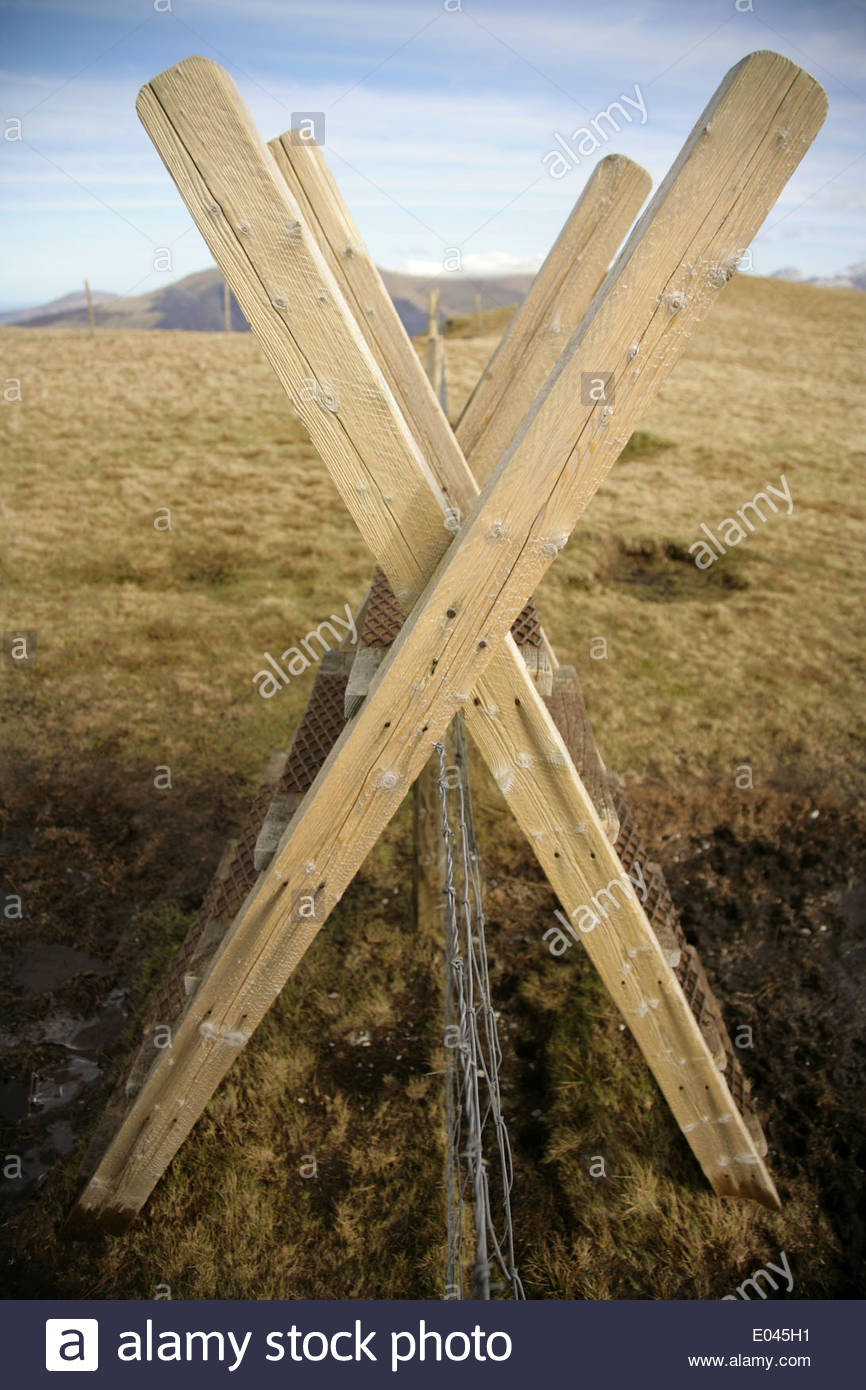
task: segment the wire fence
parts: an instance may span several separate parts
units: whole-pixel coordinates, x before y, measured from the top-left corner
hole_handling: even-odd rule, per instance
[[[515,1265],[511,1199],[513,1180],[511,1149],[501,1105],[499,1073],[502,1056],[489,982],[483,906],[483,884],[468,776],[466,737],[462,717],[457,715],[444,740],[436,745],[439,763],[438,789],[445,854],[445,942],[446,1172],[447,1244],[445,1297],[463,1300],[466,1227],[474,1228],[471,1297],[486,1300],[499,1294],[522,1300],[525,1296]]]

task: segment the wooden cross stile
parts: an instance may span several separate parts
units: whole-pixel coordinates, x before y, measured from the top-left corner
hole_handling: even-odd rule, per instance
[[[272,862],[249,893],[175,1031],[172,1050],[161,1053],[79,1201],[79,1213],[121,1222],[141,1207],[233,1060],[291,974],[458,708],[569,917],[579,924],[586,904],[622,879],[622,867],[531,677],[508,634],[511,623],[568,538],[574,525],[819,128],[826,108],[822,88],[778,54],[760,53],[743,60],[724,80],[522,420],[499,425],[519,363],[504,356],[500,398],[488,411],[466,410],[473,433],[469,466],[428,385],[417,401],[404,346],[392,352],[393,326],[364,332],[365,305],[349,287],[348,265],[368,258],[354,245],[339,278],[333,267],[334,246],[315,227],[318,202],[305,207],[256,131],[229,77],[206,59],[188,59],[149,83],[138,100],[141,117],[371,550],[410,616],[284,835]],[[581,936],[715,1191],[780,1205],[775,1188],[637,899],[625,889],[622,904]],[[617,381],[614,410],[581,400],[581,373],[604,371]]]

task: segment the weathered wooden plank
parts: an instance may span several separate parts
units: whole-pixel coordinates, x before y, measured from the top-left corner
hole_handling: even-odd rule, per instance
[[[820,88],[783,58],[762,54],[741,64],[723,85],[644,222],[644,241],[631,240],[606,291],[560,361],[535,409],[467,520],[460,541],[441,562],[355,721],[329,758],[265,880],[256,886],[183,1021],[170,1060],[158,1063],[81,1205],[134,1211],[146,1197],[234,1056],[279,990],[426,757],[429,744],[476,685],[467,712],[489,705],[475,737],[490,764],[516,748],[513,710],[492,714],[493,690],[514,690],[507,630],[515,612],[550,562],[621,445],[607,418],[594,422],[591,410],[573,416],[575,354],[595,349],[625,377],[617,399],[618,425],[625,430],[675,360],[689,330],[702,316],[738,247],[747,243],[824,114]],[[696,1027],[690,1032],[682,1020],[682,995],[654,938],[626,952],[607,915],[583,941],[608,983],[716,1189],[778,1203],[775,1191]],[[251,212],[270,177],[241,122],[231,122],[217,169],[195,120],[203,78],[198,62],[191,85],[175,70],[155,83],[183,130],[192,160],[162,108],[143,100],[143,113],[167,163],[209,233],[208,208],[221,203],[199,172],[219,188],[222,170],[246,192]],[[595,895],[620,869],[590,803],[586,823],[541,831],[538,855],[554,885],[568,869],[561,899],[573,917],[581,911],[574,883]],[[217,214],[212,245],[248,317],[258,326],[282,377],[297,384],[295,345],[287,344],[261,300],[264,284],[254,263],[226,252]],[[402,540],[388,537],[394,513],[372,519],[358,507],[359,525],[411,597],[421,565]],[[346,485],[369,473],[370,462],[331,443],[325,430],[326,458]],[[531,781],[511,803],[528,833],[562,808],[539,806]],[[370,377],[370,363],[362,340],[343,353],[348,378]],[[389,506],[378,479],[369,501],[380,513]],[[404,464],[415,477],[424,466],[413,445]],[[362,434],[349,407],[343,425],[352,441]],[[219,108],[225,94],[204,81],[208,104]],[[225,157],[236,139],[243,147],[240,162]],[[399,420],[389,434],[389,448],[402,437]],[[377,406],[385,398],[381,378],[374,377]],[[530,503],[521,484],[532,472]],[[671,240],[686,256],[671,258]],[[548,751],[561,757],[558,735]],[[336,332],[335,318],[317,328]],[[529,701],[541,702],[529,682]]]
[[[455,433],[482,488],[547,378],[605,275],[608,265],[649,192],[652,180],[645,170],[622,155],[612,154],[597,164],[528,295],[508,329],[461,414]]]
[[[478,490],[453,432],[447,426],[436,393],[421,364],[319,147],[295,142],[290,131],[268,143],[291,200],[311,233],[319,250],[351,308],[358,327],[425,457],[430,460],[444,497],[448,498],[450,535],[456,530],[457,520]],[[397,593],[398,600],[408,609],[407,596]],[[430,526],[431,518],[425,515],[420,524]]]

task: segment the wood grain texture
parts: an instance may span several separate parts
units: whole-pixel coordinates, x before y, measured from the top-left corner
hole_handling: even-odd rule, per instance
[[[579,782],[572,791],[586,802],[586,820],[573,823],[571,801],[543,802],[531,758],[513,757],[525,745],[524,703],[515,704],[511,622],[540,579],[727,275],[739,248],[747,245],[824,116],[823,92],[788,60],[762,53],[746,60],[725,80],[589,313],[465,523],[458,541],[436,566],[438,527],[418,525],[420,555],[406,538],[439,489],[329,271],[303,227],[288,234],[277,179],[226,78],[201,60],[190,60],[155,81],[141,98],[142,116],[282,380],[298,393],[298,409],[346,496],[364,478],[365,496],[352,514],[391,578],[402,584],[409,606],[432,574],[360,712],[338,741],[276,855],[272,870],[255,885],[180,1026],[170,1055],[160,1058],[82,1200],[82,1208],[132,1212],[141,1205],[243,1043],[284,983],[396,807],[456,708],[465,707],[469,726],[510,801],[570,916],[621,876],[621,867]],[[623,912],[624,901],[582,936],[716,1190],[778,1204],[778,1197],[648,924]],[[325,341],[338,366],[338,382],[372,390],[374,428],[349,398],[338,408],[342,436],[321,423],[298,389],[302,371],[325,367]],[[616,417],[575,407],[575,373],[603,365],[617,375]],[[292,330],[270,294],[280,283],[292,285]],[[329,312],[319,321],[306,302],[322,288]],[[541,755],[561,760],[562,742],[556,734]],[[407,496],[397,504],[384,490],[399,479]],[[543,703],[528,680],[528,710]],[[228,236],[236,217],[253,231]]]
[[[462,413],[455,431],[479,486],[484,485],[591,302],[617,249],[650,191],[651,179],[645,170],[622,155],[611,154],[597,164],[520,309],[515,316]]]
[[[461,515],[479,491],[462,451],[444,417],[436,393],[419,360],[388,293],[318,146],[295,143],[289,131],[269,142],[269,147],[293,204],[300,210],[322,255],[352,311],[355,321],[400,407],[404,420],[411,421],[413,435],[425,457],[430,460],[447,505]],[[429,515],[422,524],[430,526]]]

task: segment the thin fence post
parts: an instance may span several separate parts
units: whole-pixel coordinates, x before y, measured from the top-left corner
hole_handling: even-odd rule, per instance
[[[89,329],[92,336],[95,335],[95,320],[93,304],[88,279],[84,278],[84,285],[89,325]]]
[[[445,844],[440,830],[438,785],[439,771],[438,757],[434,752],[414,784],[413,793],[415,863],[414,867],[416,922],[419,934],[441,940],[444,923],[444,903],[443,894],[446,866]],[[445,388],[444,371],[444,344],[439,331],[438,316],[439,288],[432,288],[428,296],[428,326],[426,371],[437,397],[442,400]]]

